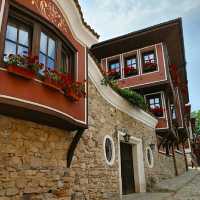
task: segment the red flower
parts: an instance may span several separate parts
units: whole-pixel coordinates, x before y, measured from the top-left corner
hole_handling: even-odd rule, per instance
[[[146,68],[153,68],[157,66],[157,64],[155,63],[150,62],[146,62],[146,64],[145,62],[143,66]]]
[[[150,110],[154,115],[158,116],[162,116],[163,114],[163,108],[159,107],[154,107],[156,108],[150,108]]]
[[[124,66],[124,74],[127,75],[131,73],[136,73],[137,71],[137,69],[130,66],[126,66],[125,68]]]

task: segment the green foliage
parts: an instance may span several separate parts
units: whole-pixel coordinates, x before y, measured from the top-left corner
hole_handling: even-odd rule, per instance
[[[118,94],[124,98],[130,103],[135,106],[137,106],[142,109],[144,110],[148,110],[148,107],[145,101],[143,96],[134,91],[130,89],[121,89],[117,87],[113,87],[113,88]]]
[[[195,131],[196,134],[200,135],[200,110],[192,112],[192,117],[196,118],[196,122]]]
[[[102,79],[101,84],[106,86],[109,85],[111,86],[113,90],[117,92],[120,96],[124,98],[130,103],[134,106],[137,106],[142,109],[146,111],[148,110],[148,107],[145,101],[143,96],[134,91],[130,89],[122,89],[117,86],[117,84],[116,80],[110,79],[109,77],[105,76],[103,80]]]
[[[103,76],[105,77],[101,80],[101,84],[106,86],[111,85],[109,86],[113,86],[117,84],[117,81],[113,78],[115,77]]]

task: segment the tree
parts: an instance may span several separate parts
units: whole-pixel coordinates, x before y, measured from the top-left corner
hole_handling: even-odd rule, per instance
[[[192,117],[196,118],[195,132],[196,134],[200,135],[200,110],[192,112]]]

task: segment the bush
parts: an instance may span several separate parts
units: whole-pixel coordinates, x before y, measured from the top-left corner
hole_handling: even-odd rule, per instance
[[[122,89],[116,86],[112,87],[118,94],[124,98],[130,103],[135,106],[137,106],[142,109],[146,111],[147,109],[148,111],[148,107],[145,101],[143,96],[134,91],[130,89]]]

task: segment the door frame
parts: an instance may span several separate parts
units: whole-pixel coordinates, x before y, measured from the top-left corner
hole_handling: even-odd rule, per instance
[[[129,142],[127,143],[132,145],[133,164],[134,172],[135,191],[137,193],[147,192],[146,191],[146,184],[144,166],[144,159],[142,143],[142,139],[131,136]],[[124,142],[124,138],[123,137],[124,133],[120,131],[118,131],[118,150],[119,174],[119,178],[120,194],[121,198],[123,196],[122,187],[121,168],[121,157],[120,146],[120,142]]]

